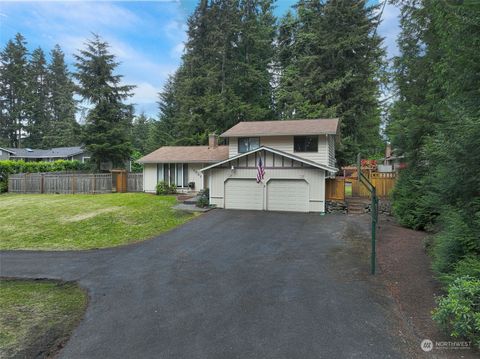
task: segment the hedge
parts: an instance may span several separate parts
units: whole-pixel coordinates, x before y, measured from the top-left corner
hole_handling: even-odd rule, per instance
[[[26,162],[22,160],[18,161],[6,160],[0,160],[0,192],[6,191],[8,186],[8,175],[12,174],[21,173],[55,172],[66,171],[86,171],[90,170],[90,166],[91,165],[74,160],[59,160],[51,162]]]

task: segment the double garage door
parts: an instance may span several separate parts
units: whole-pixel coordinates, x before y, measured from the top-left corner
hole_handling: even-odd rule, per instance
[[[309,212],[309,189],[308,184],[305,180],[289,179],[272,179],[268,181],[266,186],[256,183],[256,181],[251,179],[230,179],[225,182],[225,208],[230,209],[267,210],[282,211]]]

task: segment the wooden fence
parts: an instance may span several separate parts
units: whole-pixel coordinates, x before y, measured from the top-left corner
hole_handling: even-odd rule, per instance
[[[333,179],[327,179],[326,181],[325,192],[325,196],[326,200],[344,200],[345,198],[345,181],[343,177],[337,177]]]
[[[127,192],[142,192],[143,190],[143,174],[141,173],[128,173],[127,176]]]
[[[349,197],[370,197],[370,193],[366,187],[358,181],[357,177],[337,177],[334,179],[327,179],[325,191],[326,200],[344,200]],[[369,175],[369,179],[375,187],[379,197],[388,197],[395,186],[396,177],[396,173],[385,173],[373,172]],[[346,191],[346,186],[351,187],[351,191]]]
[[[30,174],[13,174],[8,177],[8,191],[14,193],[33,193],[84,194],[112,193],[112,173],[105,174],[65,173],[32,173]],[[128,191],[135,192],[143,191],[143,174],[129,174],[127,175],[129,186]]]

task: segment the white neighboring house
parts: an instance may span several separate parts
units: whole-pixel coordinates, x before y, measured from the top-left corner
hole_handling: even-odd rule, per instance
[[[270,210],[305,212],[325,212],[325,179],[336,174],[335,146],[339,132],[339,119],[317,119],[315,120],[263,121],[241,122],[220,135],[228,140],[229,146],[217,146],[216,137],[211,134],[208,146],[189,146],[183,147],[165,146],[140,159],[139,162],[144,164],[144,189],[148,192],[154,192],[156,183],[162,178],[186,191],[188,183],[194,182],[193,192],[205,188],[210,188],[210,203],[220,208],[235,209]],[[261,157],[265,171],[264,178],[259,184],[256,180],[258,163]]]

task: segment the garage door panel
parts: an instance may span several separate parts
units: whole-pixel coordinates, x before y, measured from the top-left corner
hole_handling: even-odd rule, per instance
[[[308,212],[309,210],[309,191],[308,184],[303,180],[272,180],[268,182],[267,189],[267,210],[287,211]]]
[[[263,184],[257,184],[255,180],[245,179],[231,179],[225,182],[225,208],[230,209],[242,209],[263,210]]]

